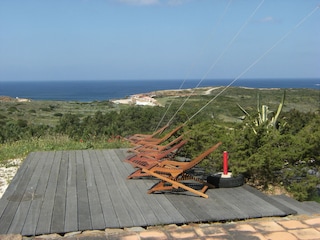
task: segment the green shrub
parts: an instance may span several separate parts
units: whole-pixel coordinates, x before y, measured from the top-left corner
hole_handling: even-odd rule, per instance
[[[20,128],[24,128],[28,126],[28,121],[27,120],[19,119],[18,118],[17,124]]]
[[[16,112],[19,110],[15,107],[13,106],[10,107],[6,110],[11,113]]]
[[[36,112],[36,110],[32,109],[31,109],[27,112],[35,114]]]
[[[47,108],[41,108],[39,109],[46,112],[50,112],[52,109],[49,107],[45,107]]]
[[[24,158],[31,152],[37,151],[68,150],[72,150],[95,149],[101,149],[116,148],[129,147],[128,143],[121,141],[121,139],[109,141],[109,139],[101,139],[98,141],[85,141],[81,140],[77,141],[72,139],[66,135],[47,135],[39,137],[33,137],[8,143],[1,144],[0,155],[0,163],[10,159],[20,158]]]

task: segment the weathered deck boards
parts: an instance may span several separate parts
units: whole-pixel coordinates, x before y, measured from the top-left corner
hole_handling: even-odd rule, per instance
[[[188,192],[182,192],[159,194],[147,194],[147,190],[156,182],[151,179],[129,180],[125,178],[134,170],[129,164],[122,161],[127,154],[125,149],[114,149],[110,150],[57,151],[49,152],[38,152],[29,154],[0,201],[0,234],[17,233],[27,236],[54,233],[63,233],[82,230],[144,226],[162,224],[232,220],[272,216],[283,216],[296,213],[293,209],[286,207],[254,189],[247,186],[231,189],[211,189],[207,191],[210,199],[206,199],[193,195]]]

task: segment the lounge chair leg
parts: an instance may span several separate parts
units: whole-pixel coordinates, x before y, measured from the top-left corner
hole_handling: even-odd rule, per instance
[[[137,169],[137,170],[130,174],[127,178],[128,179],[138,178],[152,176],[149,174],[144,172],[140,169]]]
[[[207,184],[206,186],[205,184],[204,186],[201,190],[202,193],[205,193],[208,188]]]
[[[159,181],[158,183],[154,185],[151,189],[148,190],[148,194],[149,194],[159,191],[159,192],[164,191],[171,190],[175,188],[176,188],[177,190],[178,186],[169,185],[165,186],[165,183],[167,182],[163,181]]]
[[[144,169],[142,170],[157,178],[161,179],[162,180],[147,192],[150,193],[157,191],[159,190],[153,190],[156,188],[160,188],[160,186],[163,186],[162,190],[166,190],[163,188],[168,188],[168,190],[172,189],[173,188],[177,188],[179,187],[186,190],[198,195],[205,198],[208,198],[208,195],[200,191],[196,190],[181,183],[171,179],[159,174],[153,172],[147,169]],[[173,185],[170,186],[164,186],[165,181]]]

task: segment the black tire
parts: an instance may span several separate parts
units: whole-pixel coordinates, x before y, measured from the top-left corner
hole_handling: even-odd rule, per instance
[[[207,177],[207,181],[208,183],[213,185],[217,188],[230,188],[242,186],[244,183],[244,176],[240,174],[241,175],[235,176],[237,177],[224,178],[220,177],[223,175],[220,173],[219,173]]]

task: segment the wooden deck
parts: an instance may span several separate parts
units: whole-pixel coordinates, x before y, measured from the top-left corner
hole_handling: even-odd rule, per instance
[[[17,233],[27,236],[54,233],[63,233],[83,230],[158,225],[175,223],[180,224],[192,222],[204,222],[256,218],[270,216],[283,216],[296,213],[295,211],[279,203],[273,199],[248,186],[230,189],[211,189],[207,191],[210,199],[205,199],[186,192],[182,192],[159,194],[147,194],[147,190],[156,182],[152,179],[146,180],[127,180],[126,177],[134,170],[129,164],[122,161],[127,153],[126,149],[113,149],[111,150],[92,150],[37,152],[29,154],[12,181],[0,201],[0,234]]]

